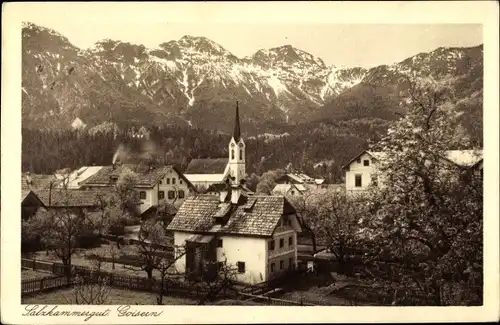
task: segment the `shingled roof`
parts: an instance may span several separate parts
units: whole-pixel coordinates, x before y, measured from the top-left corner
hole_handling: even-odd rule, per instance
[[[86,190],[68,189],[67,191],[60,189],[53,189],[52,191],[46,190],[40,190],[35,193],[45,206],[50,207],[94,207],[99,206],[98,195],[107,195],[107,191],[104,191],[100,189],[92,189]]]
[[[167,230],[211,234],[225,234],[245,236],[271,237],[282,215],[287,214],[295,213],[295,210],[283,196],[241,196],[237,205],[230,205],[227,222],[221,224],[216,221],[216,217],[220,211],[228,209],[228,203],[221,203],[218,196],[208,195],[200,195],[186,199],[169,225]]]
[[[22,190],[28,191],[31,190],[35,190],[48,189],[51,182],[59,183],[58,179],[54,175],[48,174],[39,174],[23,173],[21,179],[22,177],[22,185],[21,183]]]
[[[136,187],[150,188],[154,186],[168,173],[173,170],[190,186],[192,186],[191,182],[173,165],[169,165],[158,167],[150,168],[146,166],[143,166],[128,164],[112,166],[104,166],[96,173],[81,183],[84,186],[112,186],[121,174],[126,171],[131,171],[135,172],[137,181],[134,185]]]
[[[192,159],[186,169],[185,174],[223,174],[225,170],[228,163],[228,158],[208,158],[204,159]]]

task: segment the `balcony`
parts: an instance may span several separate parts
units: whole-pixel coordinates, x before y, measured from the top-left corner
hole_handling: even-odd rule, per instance
[[[295,245],[290,245],[292,246],[287,246],[280,248],[276,248],[273,250],[269,250],[269,258],[272,258],[277,256],[284,255],[288,254],[295,253],[295,249],[296,249]]]
[[[274,234],[284,233],[285,232],[292,231],[294,230],[292,226],[291,228],[291,225],[284,225],[276,227]]]

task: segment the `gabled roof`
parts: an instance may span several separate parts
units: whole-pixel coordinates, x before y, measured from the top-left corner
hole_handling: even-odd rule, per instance
[[[228,164],[228,158],[208,158],[204,159],[192,159],[186,169],[185,174],[224,174],[226,167]]]
[[[375,151],[364,150],[361,152],[349,161],[349,162],[342,166],[342,169],[344,169],[354,162],[357,159],[363,155],[366,154],[370,155],[373,159],[378,160],[382,160],[385,158],[386,154],[385,152]]]
[[[290,204],[283,196],[240,196],[240,200],[237,205],[230,204],[230,209],[226,214],[228,218],[225,224],[216,223],[216,218],[220,209],[227,209],[227,203],[221,203],[218,196],[208,195],[200,195],[186,199],[167,228],[168,230],[207,234],[223,234],[262,237],[271,237],[282,215],[296,212]],[[247,205],[250,200],[252,204]]]
[[[72,188],[76,189],[80,187],[80,183],[84,183],[83,182],[103,168],[103,166],[84,166],[74,171],[69,175],[68,184],[67,183],[68,188]]]
[[[174,165],[169,165],[151,168],[143,166],[128,164],[112,166],[104,166],[97,172],[84,181],[80,183],[80,185],[91,186],[112,186],[121,174],[126,171],[131,171],[135,172],[137,180],[134,186],[137,187],[150,188],[155,186],[165,175],[173,170],[185,181],[187,185],[192,187],[191,183]]]
[[[206,192],[219,192],[224,191],[227,189],[228,185],[224,182],[216,182],[218,183],[211,184],[206,190]],[[249,194],[253,194],[254,192],[244,185],[240,185],[240,190],[241,188],[242,192]]]
[[[99,205],[98,195],[99,196],[107,195],[108,191],[106,191],[99,189],[92,189],[86,190],[70,189],[66,190],[60,189],[52,189],[52,191],[46,190],[41,190],[36,192],[36,194],[46,207],[95,207]]]
[[[44,205],[40,198],[37,195],[33,190],[22,190],[21,193],[21,201],[23,205],[27,202],[32,202],[34,201],[43,206]]]

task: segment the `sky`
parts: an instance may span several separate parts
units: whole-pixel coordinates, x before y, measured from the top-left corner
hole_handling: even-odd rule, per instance
[[[144,45],[149,48],[156,48],[160,43],[180,39],[183,35],[204,36],[214,41],[235,55],[240,58],[251,55],[260,49],[266,49],[289,44],[323,59],[327,65],[354,67],[355,66],[370,67],[398,62],[418,53],[431,51],[439,47],[462,47],[475,46],[483,43],[482,26],[478,24],[361,24],[337,23],[338,20],[312,19],[306,20],[277,18],[257,21],[240,17],[236,19],[225,11],[218,10],[219,15],[205,15],[198,5],[196,10],[184,6],[172,16],[172,6],[145,7],[134,11],[130,8],[119,6],[114,10],[94,10],[98,7],[73,7],[67,5],[50,10],[46,7],[25,11],[23,20],[54,29],[64,35],[75,45],[81,48],[91,47],[96,41],[106,38]],[[259,12],[264,17],[272,10]],[[251,17],[253,7],[247,10]]]

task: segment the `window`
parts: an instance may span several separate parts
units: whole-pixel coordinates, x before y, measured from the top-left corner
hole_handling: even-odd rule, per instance
[[[168,199],[172,200],[173,199],[175,198],[175,191],[168,191]]]
[[[183,183],[182,179],[179,179],[179,184],[183,184]]]
[[[293,268],[293,258],[289,258],[288,263],[288,268],[291,269]]]
[[[363,165],[365,166],[369,166],[370,163],[369,160],[363,160]]]
[[[183,190],[179,190],[178,193],[178,197],[179,199],[183,199],[185,196],[185,192]]]
[[[274,272],[275,270],[275,263],[271,263],[271,272]]]
[[[162,184],[162,180],[161,181],[160,179],[159,184]]]
[[[289,246],[293,246],[293,238],[291,235],[289,238]]]
[[[274,250],[275,248],[275,242],[276,241],[272,240],[270,241],[269,242],[269,250]]]
[[[146,198],[146,193],[145,191],[141,191],[139,192],[140,198],[141,200],[145,200]]]
[[[169,184],[170,184],[170,178],[166,178],[166,183]]]
[[[176,184],[176,179],[174,178],[172,178],[172,184]]]
[[[244,273],[245,271],[245,262],[237,262],[238,272],[239,273]]]
[[[165,197],[165,192],[163,191],[159,191],[158,194],[158,199],[164,199]]]
[[[243,158],[243,152],[240,148],[239,153],[239,159],[242,160]]]
[[[360,174],[356,174],[358,175],[355,175],[355,187],[361,187],[362,185],[362,176]]]
[[[222,239],[218,239],[217,243],[217,247],[221,247],[219,248],[223,247],[223,240]]]
[[[284,246],[284,238],[281,238],[279,242],[280,244],[280,248],[283,248]]]
[[[291,195],[294,195],[295,193],[295,191],[293,189],[291,192]]]
[[[283,269],[284,267],[284,262],[282,259],[280,262],[280,269]]]
[[[357,158],[356,162],[359,164],[360,162],[361,164],[361,158]]]
[[[235,156],[234,149],[231,149],[231,159],[235,159]]]

